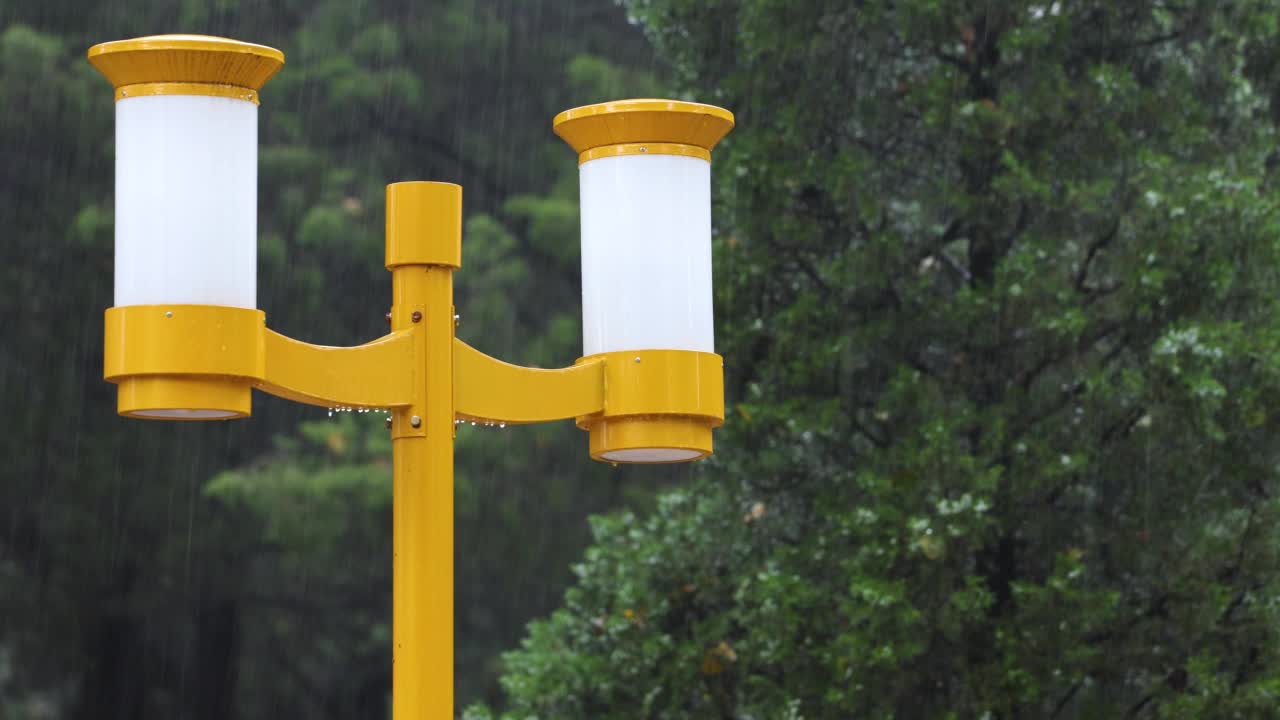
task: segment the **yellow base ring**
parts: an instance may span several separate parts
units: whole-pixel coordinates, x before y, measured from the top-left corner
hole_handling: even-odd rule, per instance
[[[712,430],[706,418],[659,416],[628,416],[613,418],[601,418],[589,427],[589,449],[592,458],[604,462],[649,464],[687,462],[705,457],[712,453]]]
[[[139,376],[123,379],[118,384],[118,414],[135,418],[165,420],[224,420],[248,417],[251,413],[251,388],[249,384],[226,378],[209,377]]]

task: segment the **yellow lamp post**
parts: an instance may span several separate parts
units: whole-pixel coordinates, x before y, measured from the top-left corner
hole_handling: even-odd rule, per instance
[[[584,355],[571,367],[549,370],[519,367],[491,358],[455,338],[452,273],[461,266],[462,190],[455,184],[422,181],[390,184],[386,196],[386,265],[394,281],[390,333],[364,345],[346,348],[311,345],[272,332],[256,304],[257,92],[285,63],[280,50],[205,35],[168,35],[105,43],[89,49],[89,60],[116,88],[116,303],[105,313],[104,376],[118,386],[118,412],[129,417],[176,420],[248,418],[253,388],[311,406],[388,409],[394,456],[393,710],[396,720],[453,718],[453,445],[455,422],[526,423],[571,419],[588,432],[591,457],[615,463],[686,462],[712,453],[712,430],[723,422],[723,364],[712,348],[709,151],[734,126],[731,113],[711,106],[666,100],[627,100],[568,110],[554,119],[554,130],[579,153],[582,196]]]

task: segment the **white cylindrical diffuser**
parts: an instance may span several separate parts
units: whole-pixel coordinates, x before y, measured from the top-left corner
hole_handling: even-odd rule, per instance
[[[583,334],[583,354],[587,356],[608,352],[643,349],[665,349],[713,352],[712,281],[709,161],[696,157],[656,154],[631,154],[595,158],[580,165]]]
[[[284,65],[283,53],[269,47],[222,38],[193,35],[163,35],[105,43],[89,48],[88,59],[114,85],[116,101],[115,306],[186,304],[256,308],[256,265],[258,90]]]
[[[122,98],[116,104],[115,305],[192,304],[256,308],[257,104],[244,99],[203,95],[148,95]]]

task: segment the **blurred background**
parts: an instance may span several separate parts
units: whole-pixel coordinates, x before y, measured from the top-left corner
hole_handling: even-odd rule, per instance
[[[464,266],[456,278],[461,338],[487,353],[529,366],[562,367],[581,354],[576,157],[551,133],[551,117],[573,106],[624,97],[671,96],[726,106],[740,125],[715,154],[717,350],[726,357],[728,419],[713,458],[690,467],[615,468],[588,460],[585,435],[567,423],[516,428],[460,427],[457,440],[457,698],[465,717],[630,719],[1274,717],[1280,697],[1280,415],[1280,205],[1276,190],[1280,12],[1272,2],[866,0],[215,0],[0,0],[0,719],[387,718],[390,692],[390,443],[380,415],[333,414],[258,395],[252,420],[217,424],[155,424],[116,417],[114,388],[101,380],[102,312],[112,301],[113,92],[83,57],[96,42],[175,31],[226,36],[282,48],[288,64],[261,92],[258,302],[275,330],[314,343],[353,345],[384,333],[391,281],[382,265],[384,184],[419,178],[465,186]]]
[[[0,718],[49,708],[48,717],[376,717],[390,685],[390,443],[381,415],[333,415],[261,395],[250,422],[200,425],[130,422],[114,415],[114,388],[101,380],[102,311],[112,304],[113,102],[111,88],[83,58],[90,44],[169,31],[220,35],[279,47],[288,62],[266,91],[260,125],[259,303],[276,330],[313,343],[354,345],[385,333],[391,278],[383,266],[384,185],[398,180],[429,179],[461,183],[466,207],[465,273],[457,279],[461,337],[492,355],[527,365],[563,367],[581,355],[576,156],[551,131],[552,116],[564,109],[610,98],[653,95],[664,69],[624,8],[608,2],[170,2],[0,2],[0,220],[4,262],[0,388],[14,411],[0,496]],[[555,607],[588,536],[589,513],[650,502],[657,488],[687,477],[688,469],[615,469],[589,460],[584,433],[564,422],[553,426],[459,429],[457,455],[458,702],[497,698],[497,654],[519,642],[525,622]]]

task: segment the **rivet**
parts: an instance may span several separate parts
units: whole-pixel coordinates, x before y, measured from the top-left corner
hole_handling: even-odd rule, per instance
[[[410,423],[412,427],[416,428],[420,427],[422,422],[420,416],[415,415],[410,418]]]
[[[641,357],[637,356],[634,358],[634,362],[636,363],[640,363],[641,361]]]
[[[171,311],[166,311],[165,316],[167,318],[172,318],[173,316],[173,312]]]
[[[422,317],[422,313],[419,311],[414,311],[411,316],[412,322],[416,323],[421,321]]]
[[[647,147],[643,147],[639,148],[639,150],[640,153],[647,153]]]
[[[392,320],[392,313],[389,311],[385,313],[385,319],[388,324],[390,324]]]
[[[386,417],[385,424],[386,428],[390,429],[392,426],[392,420],[389,416],[387,419]]]

